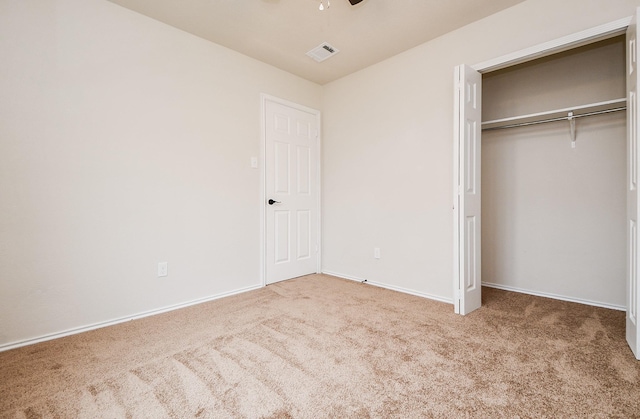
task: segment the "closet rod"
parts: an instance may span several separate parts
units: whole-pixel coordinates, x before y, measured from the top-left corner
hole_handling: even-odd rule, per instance
[[[520,127],[540,124],[559,121],[574,119],[583,117],[616,112],[626,110],[627,106],[617,107],[618,108],[609,109],[570,116],[569,115],[561,117],[551,118],[542,120],[519,123],[500,126],[495,127],[483,128],[482,131],[489,131],[510,128]]]

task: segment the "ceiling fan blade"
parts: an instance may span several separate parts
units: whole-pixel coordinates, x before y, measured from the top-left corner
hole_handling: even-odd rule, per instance
[[[351,5],[355,5],[361,2],[363,0],[349,0],[349,1]]]

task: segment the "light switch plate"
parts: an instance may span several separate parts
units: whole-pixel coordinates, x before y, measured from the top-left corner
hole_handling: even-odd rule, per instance
[[[159,263],[158,264],[158,277],[166,277],[168,274],[168,263],[166,262],[161,262]]]

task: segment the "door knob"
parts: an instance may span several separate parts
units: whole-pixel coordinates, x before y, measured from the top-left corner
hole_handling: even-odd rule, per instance
[[[268,202],[269,205],[272,205],[276,203],[281,203],[278,201],[276,201],[272,199],[269,199]]]

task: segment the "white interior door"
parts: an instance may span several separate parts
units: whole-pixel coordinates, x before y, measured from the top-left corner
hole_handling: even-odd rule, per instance
[[[319,112],[291,106],[266,98],[264,107],[265,113],[265,223],[266,227],[265,274],[267,284],[317,272],[318,266],[319,238],[319,201],[318,148]]]
[[[638,203],[639,196],[638,191],[638,166],[639,156],[637,123],[639,110],[638,103],[638,89],[640,74],[637,61],[638,55],[637,29],[638,11],[629,26],[627,32],[627,70],[628,112],[627,121],[628,127],[627,131],[628,157],[627,170],[628,174],[627,189],[627,250],[628,254],[627,267],[627,299],[626,322],[626,338],[636,358],[640,359],[640,323],[638,319],[638,303],[640,299],[640,291],[638,285],[638,266],[639,254],[637,225],[638,225],[640,205]]]
[[[456,200],[454,207],[456,231],[456,257],[454,269],[455,275],[454,298],[455,312],[463,315],[467,314],[481,306],[481,159],[481,93],[482,75],[465,64],[455,68],[456,88],[455,99],[456,113],[454,147],[455,180],[454,184]]]

